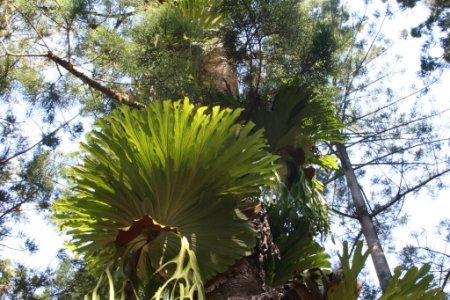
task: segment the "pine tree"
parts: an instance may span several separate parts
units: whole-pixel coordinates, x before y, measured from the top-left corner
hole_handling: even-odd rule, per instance
[[[390,233],[397,225],[401,217],[408,213],[402,209],[404,202],[425,187],[438,191],[442,187],[441,178],[450,171],[445,151],[445,145],[448,139],[445,135],[445,130],[433,129],[433,121],[447,115],[447,107],[433,109],[434,103],[427,99],[427,91],[434,82],[426,82],[421,86],[413,86],[402,94],[394,90],[390,85],[389,80],[394,77],[397,70],[386,64],[382,69],[376,64],[384,64],[383,60],[393,43],[383,38],[384,22],[388,22],[395,9],[387,5],[385,13],[373,12],[376,22],[373,28],[367,21],[360,21],[359,25],[364,26],[372,33],[371,37],[355,35],[347,41],[355,45],[344,58],[343,65],[344,72],[333,80],[340,92],[335,99],[341,121],[347,125],[345,143],[330,145],[331,151],[339,157],[341,168],[327,179],[335,187],[330,192],[333,211],[340,216],[341,224],[350,228],[344,238],[357,240],[363,235],[372,250],[371,254],[380,285],[384,291],[388,286],[392,275],[383,247],[388,249],[394,238]]]

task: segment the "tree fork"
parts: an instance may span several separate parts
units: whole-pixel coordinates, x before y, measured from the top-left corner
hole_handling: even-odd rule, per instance
[[[73,64],[55,55],[49,50],[46,57],[65,69],[73,75],[80,79],[85,83],[92,88],[101,92],[107,96],[115,100],[121,104],[126,105],[140,109],[146,107],[143,103],[130,99],[129,95],[125,93],[109,87],[103,85],[97,81],[76,69]]]
[[[356,210],[357,217],[360,223],[362,231],[365,237],[367,244],[371,251],[371,255],[377,275],[381,289],[385,291],[392,277],[392,275],[385,255],[373,221],[367,209],[361,189],[359,185],[354,171],[351,167],[351,163],[345,145],[341,144],[336,144],[337,149],[344,173],[347,180],[348,187],[349,187]]]

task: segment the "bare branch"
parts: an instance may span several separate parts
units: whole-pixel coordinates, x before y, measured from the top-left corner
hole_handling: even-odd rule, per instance
[[[446,253],[432,249],[427,246],[424,247],[419,245],[417,248],[423,250],[439,255],[444,256],[442,257],[450,258],[450,255]]]
[[[450,111],[450,107],[436,113],[435,113],[428,115],[422,116],[418,118],[407,121],[385,129],[378,132],[373,133],[369,133],[369,135],[365,136],[364,136],[359,140],[355,141],[352,143],[347,145],[348,148],[361,143],[368,139],[374,138],[384,133],[410,125],[414,123],[422,121],[438,116],[447,112]],[[389,139],[391,139],[390,136]],[[362,135],[364,134],[363,132]]]
[[[25,198],[18,202],[14,204],[14,205],[7,209],[1,212],[0,216],[0,220],[1,220],[6,216],[11,213],[19,209],[24,204],[30,201],[30,198]]]
[[[439,177],[449,172],[450,172],[450,169],[447,169],[443,171],[435,174],[424,180],[420,182],[414,186],[400,193],[400,192],[389,201],[389,202],[382,206],[377,209],[370,214],[372,218],[376,216],[382,212],[388,209],[395,204],[405,197],[408,194],[416,191],[423,187],[430,182]]]
[[[15,57],[46,57],[46,54],[42,53],[14,53],[9,51],[3,41],[1,41],[2,46],[3,50],[4,48],[5,54],[0,55],[0,57],[6,57],[10,56]]]
[[[338,215],[349,218],[353,219],[358,220],[358,217],[356,216],[345,213],[342,212],[336,209],[332,208],[330,208],[332,212],[336,213]]]
[[[358,117],[357,119],[353,120],[354,121],[360,120],[383,110],[389,107],[396,105],[400,102],[409,98],[426,90],[430,88],[430,86],[437,82],[438,80],[436,79],[430,83],[420,89],[414,90],[408,94],[397,99],[392,102],[387,104],[367,113],[364,115]]]
[[[412,149],[426,145],[448,141],[450,140],[449,138],[444,138],[446,139],[441,139],[433,141],[428,141],[421,143],[409,146],[410,147],[397,148],[381,156],[379,156],[371,160],[366,162],[356,163],[353,164],[353,169],[356,170],[360,169],[369,165],[378,165],[382,164],[380,161],[385,158],[386,158],[395,154],[401,153]],[[391,165],[395,163],[390,162],[387,164]]]
[[[449,138],[444,138],[446,139],[441,139],[433,141],[428,141],[421,143],[409,146],[410,147],[397,148],[391,151],[380,156],[376,157],[371,160],[366,162],[354,163],[352,165],[353,170],[355,171],[362,168],[373,165],[380,165],[384,164],[389,165],[394,165],[397,163],[390,162],[384,163],[380,161],[390,156],[410,150],[419,147],[436,143],[445,142],[450,140]],[[323,183],[325,186],[334,181],[344,176],[344,173],[340,172],[334,172],[334,175],[329,178],[325,181]],[[327,143],[327,145],[330,150],[332,154],[337,155],[336,151],[333,149],[333,145]],[[414,165],[425,164],[427,163],[414,162],[410,164]],[[396,164],[409,164],[403,162]],[[433,165],[432,163],[427,165]]]
[[[118,17],[122,18],[126,18],[132,16],[136,14],[136,11],[132,11],[130,12],[119,13],[113,14],[109,14],[94,12],[89,12],[90,15],[107,18],[118,18]]]

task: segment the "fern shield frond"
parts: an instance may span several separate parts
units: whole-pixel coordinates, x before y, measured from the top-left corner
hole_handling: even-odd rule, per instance
[[[75,251],[84,255],[95,265],[101,267],[113,261],[124,269],[133,255],[137,255],[136,274],[145,285],[151,280],[155,271],[180,253],[181,242],[184,237],[197,257],[200,276],[205,281],[216,274],[224,271],[239,258],[249,254],[256,241],[256,232],[240,210],[241,199],[261,194],[261,186],[272,184],[277,157],[265,151],[266,143],[261,130],[256,131],[252,123],[241,125],[236,123],[241,110],[195,107],[186,99],[176,102],[166,101],[153,103],[143,110],[120,109],[98,122],[96,130],[91,133],[83,147],[85,154],[80,164],[74,168],[71,177],[73,184],[72,194],[54,203],[54,218],[61,228],[73,237],[72,244]]]

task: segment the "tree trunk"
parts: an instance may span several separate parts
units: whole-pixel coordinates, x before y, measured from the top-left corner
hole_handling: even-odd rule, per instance
[[[361,188],[358,183],[357,178],[351,164],[346,148],[344,144],[336,144],[340,159],[350,191],[357,216],[367,243],[371,251],[371,255],[377,275],[381,289],[385,291],[390,280],[391,280],[392,276],[390,269],[379,238],[373,221],[368,211]]]
[[[263,284],[259,274],[257,259],[255,256],[249,256],[241,259],[225,273],[220,275],[207,285],[206,291],[208,300],[226,300],[232,298],[250,299],[253,296],[261,294],[263,291]]]
[[[274,299],[281,299],[274,293],[266,293],[266,290],[264,265],[269,255],[274,255],[279,250],[273,242],[270,226],[267,217],[262,212],[262,205],[258,204],[254,207],[243,212],[258,232],[257,243],[252,252],[252,255],[240,259],[224,273],[220,274],[208,282],[205,286],[206,296],[208,300],[240,300],[249,299],[253,300]]]
[[[231,97],[238,98],[238,80],[236,67],[226,55],[226,51],[222,44],[217,44],[203,59],[202,73],[200,78],[203,83],[209,85],[212,90],[219,92]]]

